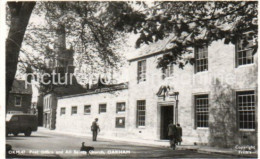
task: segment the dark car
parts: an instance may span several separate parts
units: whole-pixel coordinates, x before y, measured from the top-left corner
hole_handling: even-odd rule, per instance
[[[16,136],[20,133],[24,133],[25,136],[30,136],[32,132],[33,131],[37,131],[38,127],[38,120],[36,115],[22,114],[7,114],[6,117],[6,135],[11,134],[12,134],[15,136]]]

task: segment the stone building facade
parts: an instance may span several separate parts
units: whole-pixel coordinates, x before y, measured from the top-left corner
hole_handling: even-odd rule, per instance
[[[125,122],[127,118],[127,110],[129,110],[128,99],[128,95],[127,84],[122,83],[108,88],[100,88],[93,90],[91,90],[85,93],[76,95],[65,96],[58,98],[57,117],[56,129],[61,131],[72,132],[87,134],[91,134],[91,125],[95,118],[99,118],[99,123],[101,130],[100,135],[111,136],[116,136],[121,137],[125,136],[125,130],[127,126]]]
[[[118,133],[124,133],[126,138],[154,140],[167,140],[167,126],[172,119],[175,124],[179,123],[183,130],[183,144],[208,144],[213,146],[230,147],[237,144],[242,144],[257,145],[257,93],[258,53],[254,53],[250,46],[241,46],[239,42],[235,45],[231,44],[224,44],[224,41],[220,40],[199,48],[191,48],[193,53],[184,55],[184,58],[195,58],[195,65],[188,64],[182,69],[175,65],[169,65],[167,69],[161,69],[157,68],[157,61],[163,54],[167,54],[169,49],[169,44],[166,39],[157,43],[141,48],[138,55],[136,57],[129,59],[129,80],[128,89],[124,93],[119,91],[113,91],[118,96],[111,96],[109,92],[105,92],[93,94],[81,94],[73,96],[65,96],[58,99],[57,116],[57,129],[67,131],[71,131],[83,133],[90,133],[90,125],[95,117],[100,118],[101,129],[106,129],[99,135],[110,136],[117,136]],[[123,116],[125,125],[123,129],[116,129],[116,103],[121,101],[125,102],[126,108]],[[103,103],[109,103],[107,114],[101,114],[97,113],[98,107]],[[83,114],[84,105],[90,105],[94,113],[90,116]],[[71,108],[77,106],[77,115],[73,114]],[[253,45],[253,41],[249,40],[249,45]],[[60,113],[66,109],[65,115]]]

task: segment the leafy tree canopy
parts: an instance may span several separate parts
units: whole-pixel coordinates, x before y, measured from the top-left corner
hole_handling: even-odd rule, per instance
[[[258,3],[256,1],[238,2],[226,2],[222,1],[206,2],[169,2],[167,1],[163,2],[155,2],[153,6],[147,7],[140,11],[136,11],[129,14],[121,15],[124,17],[119,17],[118,24],[119,28],[123,28],[127,31],[138,33],[141,34],[136,42],[136,47],[140,47],[142,43],[149,44],[155,42],[168,36],[173,33],[175,37],[171,40],[172,48],[168,50],[172,53],[165,55],[159,60],[158,67],[165,67],[170,63],[178,63],[181,68],[184,66],[184,62],[177,62],[182,59],[182,55],[192,51],[188,48],[195,47],[201,47],[206,44],[208,45],[217,40],[224,39],[225,43],[231,43],[235,44],[237,39],[241,38],[245,32],[250,31],[256,40],[257,41],[258,28],[257,21],[257,7]],[[194,61],[191,59],[185,62],[186,64]],[[254,52],[258,49],[256,44]]]

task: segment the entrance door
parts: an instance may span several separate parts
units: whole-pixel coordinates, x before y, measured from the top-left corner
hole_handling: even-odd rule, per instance
[[[173,105],[168,105],[170,106],[161,106],[161,139],[169,139],[168,134],[168,126],[170,121],[173,121]]]

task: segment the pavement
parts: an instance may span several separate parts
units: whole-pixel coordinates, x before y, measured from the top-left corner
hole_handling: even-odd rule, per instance
[[[258,158],[257,151],[257,149],[255,152],[251,152],[245,151],[247,152],[241,152],[237,150],[234,148],[227,148],[213,147],[202,145],[178,145],[176,148],[176,150],[187,150],[196,151],[200,153],[215,154],[219,154],[230,155],[235,157],[250,158]],[[103,136],[99,136],[99,138],[112,141],[123,141],[134,144],[141,145],[151,146],[158,147],[158,146],[163,147],[169,147],[169,141],[165,140],[149,140],[133,139],[129,139],[116,137],[110,136],[107,137]],[[76,136],[78,136],[93,137],[89,134],[84,134],[78,133],[66,132],[55,130],[51,130],[41,127],[38,129],[41,131],[52,133],[57,133],[71,135]]]
[[[31,137],[25,137],[21,133],[18,137],[10,136],[6,138],[6,143],[12,145],[13,149],[22,152],[17,156],[12,156],[10,157],[29,158],[41,158],[45,157],[52,158],[85,158],[87,154],[82,154],[78,152],[81,146],[82,141],[86,142],[86,145],[90,145],[95,147],[95,151],[101,153],[92,155],[90,158],[96,157],[101,158],[120,158],[124,157],[133,158],[235,158],[239,157],[246,158],[257,158],[257,153],[249,154],[239,154],[239,152],[232,149],[226,149],[196,145],[177,145],[177,151],[170,150],[168,141],[154,140],[156,141],[126,139],[107,137],[98,136],[98,142],[93,142],[91,134],[83,134],[67,132],[62,132],[55,130],[50,130],[45,128],[39,127],[37,132],[34,132]]]

